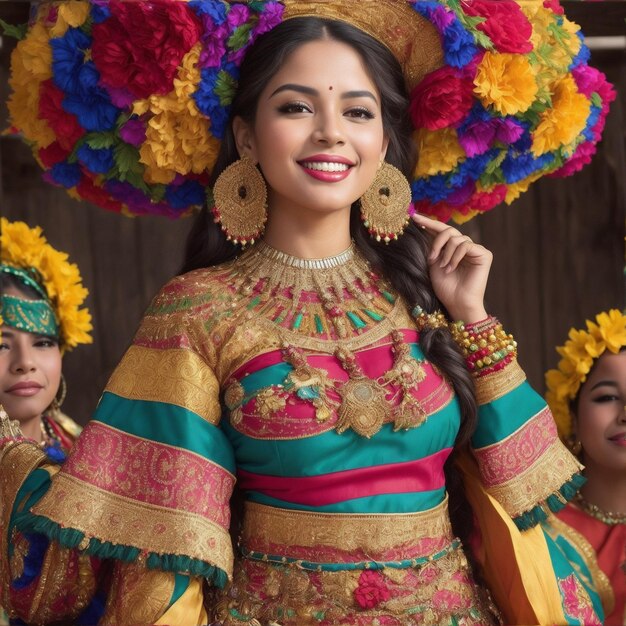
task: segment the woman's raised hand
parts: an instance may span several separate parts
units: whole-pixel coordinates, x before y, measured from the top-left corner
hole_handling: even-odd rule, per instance
[[[446,308],[453,319],[469,323],[476,322],[486,318],[487,314],[484,307],[484,296],[493,254],[483,246],[475,243],[468,237],[455,228],[443,223],[415,213],[412,217],[416,224],[426,230],[432,236],[431,247],[427,258],[430,266],[430,276],[435,294]]]

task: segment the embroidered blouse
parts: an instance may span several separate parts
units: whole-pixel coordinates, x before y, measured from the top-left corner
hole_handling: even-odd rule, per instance
[[[467,492],[483,535],[474,546],[492,595],[477,585],[450,524],[444,469],[460,426],[460,407],[452,385],[421,351],[417,326],[404,303],[354,250],[321,261],[298,260],[259,244],[234,262],[174,278],[154,299],[133,342],[109,381],[93,417],[62,468],[50,464],[31,446],[13,446],[1,457],[0,495],[9,505],[2,510],[2,602],[28,623],[74,619],[78,623],[356,624],[489,623],[601,623],[601,605],[593,590],[577,577],[556,544],[540,527],[547,510],[560,508],[573,491],[579,466],[559,441],[550,412],[514,359],[475,380],[480,413],[470,455],[461,463]],[[244,503],[236,528],[231,526],[231,496],[236,483]]]

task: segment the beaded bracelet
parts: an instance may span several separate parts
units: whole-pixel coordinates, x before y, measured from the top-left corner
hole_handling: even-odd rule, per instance
[[[432,329],[449,326],[449,321],[441,311],[436,311],[432,313],[427,313],[421,306],[417,305],[412,309],[412,315],[415,321],[417,328],[420,332],[426,328]]]
[[[493,316],[479,322],[468,324],[461,322],[455,322],[449,326],[453,337],[460,347],[466,359],[468,367],[475,375],[480,376],[501,369],[517,356],[517,343],[511,334],[507,334],[503,329],[501,323]]]

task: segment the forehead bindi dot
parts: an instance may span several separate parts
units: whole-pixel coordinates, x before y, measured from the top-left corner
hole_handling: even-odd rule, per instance
[[[332,85],[328,87],[329,91],[332,91],[333,90],[333,86]]]

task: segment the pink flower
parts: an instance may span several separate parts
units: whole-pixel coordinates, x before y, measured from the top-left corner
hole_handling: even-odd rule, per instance
[[[362,608],[369,609],[374,608],[382,602],[386,601],[390,598],[391,594],[389,590],[385,585],[383,577],[380,572],[371,570],[364,570],[359,577],[358,586],[353,593],[356,601]]]
[[[544,0],[543,4],[544,8],[548,8],[558,15],[563,15],[564,11],[560,4],[559,0]]]
[[[430,130],[435,130],[451,126],[463,120],[470,111],[473,101],[473,82],[451,67],[442,67],[429,74],[413,89],[410,99],[410,113],[415,129],[426,128]]]
[[[532,26],[517,3],[511,0],[467,0],[461,5],[466,15],[483,17],[487,19],[476,26],[478,30],[484,32],[491,40],[498,52],[521,53],[527,53],[532,51],[533,47],[530,39],[532,32]]]

